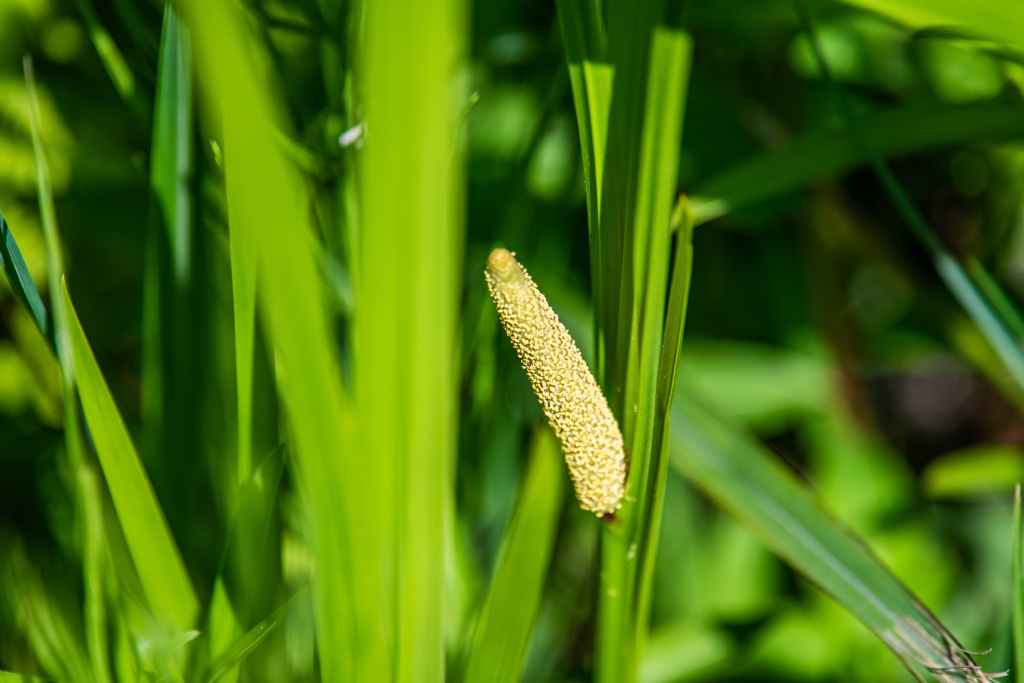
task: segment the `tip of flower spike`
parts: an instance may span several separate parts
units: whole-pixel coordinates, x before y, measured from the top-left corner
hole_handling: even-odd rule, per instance
[[[517,262],[513,254],[506,249],[502,248],[496,248],[491,253],[487,261],[487,267],[493,274],[502,279],[508,279],[515,271],[517,267]]]

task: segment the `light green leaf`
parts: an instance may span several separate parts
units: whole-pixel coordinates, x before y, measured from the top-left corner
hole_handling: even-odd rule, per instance
[[[263,70],[271,63],[235,6],[225,0],[190,3],[196,61],[207,92],[218,93],[216,112],[225,132],[224,159],[228,190],[233,193],[230,231],[249,230],[256,257],[261,309],[266,321],[299,474],[309,505],[316,552],[315,607],[322,678],[329,683],[351,680],[390,680],[392,676],[386,638],[387,610],[392,607],[383,554],[385,543],[381,521],[393,500],[382,495],[387,490],[375,476],[376,462],[357,448],[353,409],[342,387],[333,331],[328,326],[302,177],[276,141],[275,130],[286,130],[275,94],[267,88]]]
[[[710,677],[715,671],[724,668],[735,656],[736,646],[729,634],[722,631],[701,631],[688,624],[666,626],[653,632],[642,654],[638,676],[639,683],[678,683]]]
[[[376,0],[366,5],[366,32],[362,63],[365,69],[365,113],[369,130],[360,168],[361,212],[354,363],[361,457],[377,464],[381,499],[375,509],[380,516],[380,533],[387,552],[394,548],[395,557],[386,559],[382,574],[394,571],[394,621],[384,627],[393,633],[394,681],[440,682],[445,676],[443,616],[444,556],[444,516],[454,491],[453,455],[456,451],[457,397],[456,335],[461,287],[463,227],[463,168],[455,137],[465,97],[451,86],[464,52],[462,25],[465,9],[463,0]]]
[[[0,683],[53,683],[44,679],[31,676],[17,674],[10,672],[0,671]]]
[[[198,610],[198,602],[182,559],[128,431],[99,367],[74,308],[65,281],[64,298],[68,313],[69,330],[82,406],[105,478],[133,561],[150,607],[158,619],[167,620],[177,630],[184,631],[194,623]]]
[[[970,33],[1014,45],[1024,45],[1024,15],[1017,4],[1003,0],[973,0],[969,3],[952,0],[841,0],[847,4],[874,11],[914,29],[935,28],[967,29]]]
[[[553,433],[547,427],[537,430],[527,466],[521,480],[513,513],[504,535],[503,548],[476,627],[465,678],[466,683],[515,683],[520,680],[525,657],[539,608],[561,510],[565,471],[562,455]]]
[[[1012,599],[1013,658],[1014,672],[1014,678],[1017,683],[1024,683],[1024,526],[1022,526],[1021,491],[1019,483],[1015,489],[1013,515],[1013,533],[1012,546],[1013,550],[1012,571],[1013,578]]]
[[[927,495],[934,498],[961,498],[989,494],[1008,494],[1020,480],[1024,480],[1024,451],[1012,446],[993,444],[984,444],[945,454],[929,463],[922,476],[922,487]]]

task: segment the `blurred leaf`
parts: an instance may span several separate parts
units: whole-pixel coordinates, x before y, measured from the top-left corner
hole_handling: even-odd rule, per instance
[[[864,545],[819,509],[801,486],[757,444],[699,406],[681,391],[677,393],[672,412],[672,465],[751,530],[778,555],[825,591],[868,626],[918,676],[924,669],[941,681],[976,680],[976,666],[952,636],[876,558]]]
[[[221,656],[250,622],[264,575],[263,563],[280,481],[285,464],[283,447],[278,447],[263,461],[241,493],[238,504],[232,516],[227,538],[214,586],[214,591],[209,612],[209,644],[211,661]],[[238,672],[237,668],[226,673],[229,681],[237,680]]]
[[[874,11],[915,29],[936,27],[943,28],[967,29],[970,33],[1016,45],[1024,45],[1024,14],[1015,3],[1004,0],[975,0],[970,3],[964,3],[957,0],[842,0],[847,4]]]
[[[315,608],[321,670],[324,682],[392,679],[386,641],[390,595],[385,593],[382,523],[394,498],[383,499],[385,488],[373,475],[378,464],[357,449],[353,407],[341,384],[333,332],[327,325],[322,287],[318,279],[303,180],[276,141],[274,131],[282,128],[278,104],[261,71],[269,62],[231,2],[190,2],[190,16],[199,73],[208,92],[217,92],[224,133],[224,158],[228,190],[234,193],[231,230],[250,230],[258,264],[260,300],[270,335],[281,395],[287,413],[297,466],[309,503],[316,551]]]
[[[209,661],[215,661],[220,658],[237,639],[241,634],[241,627],[232,607],[224,583],[223,577],[219,576],[215,579],[213,592],[210,602],[207,631],[208,639],[208,655]],[[239,667],[235,665],[227,668],[222,675],[228,683],[236,683],[239,673]]]
[[[44,679],[38,678],[30,676],[17,674],[9,672],[0,671],[0,683],[52,683]]]
[[[204,678],[207,683],[212,683],[228,672],[235,668],[280,625],[300,601],[308,599],[309,593],[308,588],[304,588],[283,605],[251,629],[241,638],[228,648],[223,655],[209,666],[208,672]]]
[[[159,58],[155,113],[152,135],[150,182],[165,242],[170,248],[174,282],[180,284],[188,278],[191,265],[190,242],[191,203],[189,183],[192,170],[192,72],[191,43],[188,30],[181,22],[171,3],[165,6]]]
[[[238,443],[237,474],[239,484],[250,479],[252,465],[252,435],[253,385],[256,301],[256,256],[250,230],[239,229],[238,208],[237,203],[244,193],[233,185],[237,180],[235,173],[227,173],[226,178],[226,191],[229,219],[229,235],[235,350],[235,365],[238,412]]]
[[[805,0],[796,0],[796,6],[802,26],[809,37],[820,69],[828,85],[835,104],[855,140],[870,163],[890,200],[912,234],[931,258],[935,269],[949,291],[977,325],[1018,385],[1024,388],[1024,352],[1007,328],[1006,322],[997,313],[999,306],[1008,304],[1010,298],[1002,296],[993,304],[969,277],[961,263],[946,248],[923,217],[868,135],[860,119],[849,103],[841,87],[832,77],[819,45]],[[998,291],[998,285],[992,280],[985,283],[989,290]]]
[[[522,476],[513,513],[503,538],[503,546],[494,575],[478,620],[465,676],[466,683],[515,683],[520,680],[525,657],[539,609],[562,507],[564,467],[562,455],[553,433],[548,428],[541,428],[536,433],[527,467]]]
[[[73,625],[74,616],[67,613],[68,604],[52,598],[47,592],[36,569],[31,563],[20,543],[11,548],[5,548],[4,561],[0,568],[0,588],[6,592],[6,601],[14,610],[16,620],[21,623],[28,644],[41,669],[46,673],[66,680],[70,683],[92,683],[92,677],[87,658]]]
[[[142,94],[137,88],[134,75],[110,34],[103,25],[91,4],[90,0],[74,0],[86,24],[90,38],[103,65],[122,99],[144,127],[149,128],[149,108]]]
[[[975,256],[967,256],[966,269],[977,286],[984,296],[998,313],[1002,320],[1017,339],[1024,342],[1024,319],[1014,303],[980,261]]]
[[[86,638],[92,670],[96,683],[108,683],[112,680],[109,662],[110,657],[107,631],[106,586],[111,565],[108,559],[104,525],[102,496],[97,475],[92,465],[82,464],[78,470],[78,493],[80,510],[79,515],[84,533],[83,546],[84,602],[86,622]]]
[[[39,104],[37,95],[32,61],[26,57],[23,61],[35,161],[40,214],[47,247],[47,267],[55,346],[62,373],[62,400],[66,451],[71,464],[75,469],[79,518],[84,530],[83,557],[83,576],[86,590],[85,603],[87,624],[86,635],[90,658],[97,683],[110,683],[110,676],[105,596],[103,583],[107,568],[105,561],[106,546],[102,505],[94,473],[90,466],[85,464],[84,449],[85,439],[80,420],[79,406],[75,394],[75,373],[66,303],[60,287],[64,277],[64,262],[48,165],[44,148]]]
[[[819,413],[826,408],[829,397],[829,366],[824,360],[811,353],[746,342],[727,340],[703,341],[686,342],[683,348],[679,382],[688,389],[694,389],[721,414],[744,424],[764,435],[773,435],[789,428],[796,419]]]
[[[445,572],[444,515],[452,507],[458,395],[456,354],[463,232],[463,169],[455,138],[465,94],[454,88],[452,79],[462,66],[464,1],[377,0],[366,5],[366,37],[361,62],[365,72],[365,112],[370,131],[360,167],[361,223],[354,363],[361,457],[376,463],[380,486],[380,531],[387,556],[382,573],[387,586],[393,572],[395,619],[385,621],[385,633],[393,632],[394,681],[440,682],[445,676],[443,593]]]
[[[248,484],[242,491],[231,521],[218,575],[225,583],[225,588],[234,608],[234,612],[242,628],[248,627],[263,573],[262,564],[271,527],[278,490],[285,463],[284,448],[279,446],[266,457],[250,478]]]
[[[934,498],[967,498],[988,494],[1008,494],[1017,482],[1024,480],[1024,451],[1017,447],[991,444],[975,446],[946,454],[929,463],[922,475],[922,486],[927,496]]]
[[[1020,483],[1015,488],[1013,514],[1013,533],[1012,546],[1013,550],[1012,569],[1013,588],[1012,593],[1012,617],[1014,678],[1017,683],[1024,683],[1024,535],[1024,526],[1022,526],[1021,494]]]
[[[36,171],[38,197],[41,219],[46,243],[48,280],[55,351],[62,370],[62,396],[65,426],[65,437],[68,455],[73,466],[78,467],[83,461],[84,438],[79,420],[78,405],[74,396],[75,370],[64,298],[61,292],[61,283],[65,275],[61,240],[58,229],[52,187],[43,141],[39,103],[37,95],[32,60],[26,56],[23,62]]]
[[[0,261],[12,290],[18,299],[31,314],[44,337],[53,345],[53,333],[48,314],[32,279],[13,235],[8,224],[0,212],[0,257]]]
[[[702,680],[713,676],[715,672],[723,668],[734,659],[736,646],[729,634],[723,631],[701,631],[688,624],[666,626],[653,632],[642,654],[638,676],[639,683],[682,683],[688,681]]]
[[[134,445],[89,344],[73,306],[65,282],[64,291],[80,397],[89,428],[132,558],[151,608],[159,619],[167,619],[181,632],[193,624],[198,612],[198,602],[185,567]]]
[[[795,140],[779,151],[761,153],[731,166],[699,184],[690,197],[695,224],[698,225],[767,200],[796,191],[821,178],[845,173],[869,161],[868,156],[850,130],[810,132]],[[1014,103],[995,102],[969,105],[910,105],[865,116],[862,123],[865,135],[883,157],[891,158],[938,147],[966,142],[1012,140],[1024,137],[1024,106]]]

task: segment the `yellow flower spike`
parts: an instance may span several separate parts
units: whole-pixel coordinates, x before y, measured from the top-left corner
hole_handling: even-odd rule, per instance
[[[490,253],[485,274],[489,289],[505,329],[517,352],[552,428],[560,441],[581,507],[600,516],[612,513],[620,507],[625,488],[626,466],[622,434],[605,398],[571,337],[526,271],[509,251],[500,247]]]

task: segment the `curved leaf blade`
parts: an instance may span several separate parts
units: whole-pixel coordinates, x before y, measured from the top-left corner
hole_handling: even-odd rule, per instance
[[[757,154],[726,169],[701,183],[690,197],[695,226],[766,200],[797,191],[816,179],[844,173],[868,162],[868,157],[849,130],[808,133],[780,151]],[[964,105],[909,106],[866,116],[861,123],[867,138],[884,157],[893,157],[942,146],[974,141],[998,141],[1024,137],[1024,105],[1005,103],[983,103]]]
[[[680,391],[672,409],[671,464],[758,536],[765,545],[836,600],[879,636],[918,678],[926,671],[940,681],[981,681],[980,670],[955,639],[875,557],[864,544],[834,521],[814,503],[806,490],[775,461],[763,447],[713,415]]]

